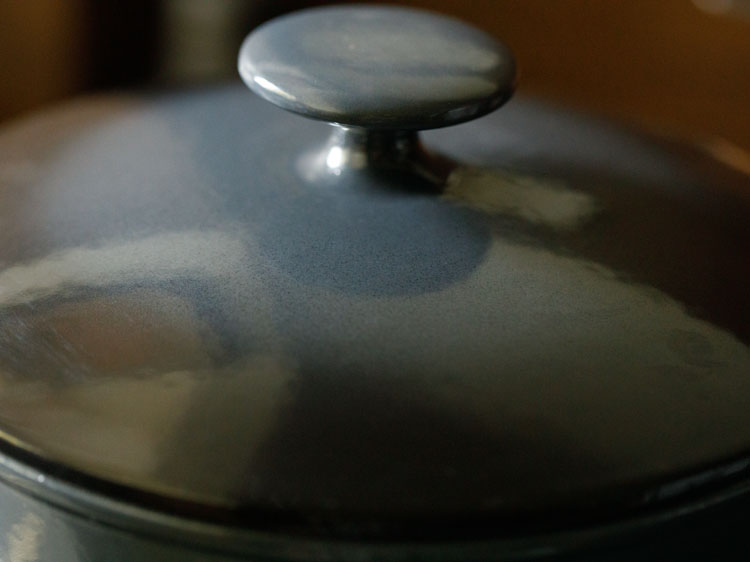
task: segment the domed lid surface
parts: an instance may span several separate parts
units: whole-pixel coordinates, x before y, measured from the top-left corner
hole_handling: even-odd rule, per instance
[[[133,100],[91,100],[21,122],[0,135],[0,427],[4,452],[79,483],[155,507],[240,524],[300,528],[311,533],[385,537],[507,532],[516,525],[573,524],[690,496],[703,486],[746,478],[750,440],[750,260],[750,181],[691,150],[658,141],[524,99],[480,120],[422,135],[427,151],[406,152],[431,169],[378,165],[376,134],[341,128],[327,145],[329,125],[279,111],[240,87],[233,87]],[[415,142],[413,137],[387,133],[385,142]]]

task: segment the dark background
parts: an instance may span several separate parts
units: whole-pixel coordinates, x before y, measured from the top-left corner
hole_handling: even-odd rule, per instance
[[[517,54],[520,70],[520,91],[657,130],[699,140],[722,138],[750,150],[750,0],[409,0],[400,3],[420,6],[458,16],[479,26],[507,42]],[[143,0],[114,1],[94,0],[0,0],[0,122],[71,96],[98,91],[168,87],[235,79],[235,57],[241,38],[256,25],[281,12],[327,2],[296,0]],[[719,142],[738,166],[750,173],[750,155]]]

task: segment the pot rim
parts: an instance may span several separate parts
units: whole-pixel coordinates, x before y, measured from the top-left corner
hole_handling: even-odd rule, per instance
[[[152,541],[176,543],[204,550],[287,561],[328,562],[343,560],[377,560],[387,562],[410,560],[445,562],[460,559],[469,562],[493,560],[527,560],[539,557],[593,549],[615,541],[621,542],[679,519],[698,514],[750,495],[750,481],[745,470],[738,470],[743,476],[728,484],[713,487],[708,491],[680,494],[678,500],[667,504],[660,503],[626,517],[602,523],[501,537],[460,540],[388,540],[325,538],[282,531],[259,530],[195,518],[157,508],[153,509],[127,500],[123,493],[134,491],[119,485],[121,496],[112,495],[110,490],[94,491],[85,487],[85,479],[97,480],[82,474],[83,486],[72,482],[66,469],[49,462],[48,470],[38,468],[29,463],[35,455],[22,451],[7,451],[7,443],[0,450],[0,485],[7,485],[29,497],[72,515],[118,531],[135,534]],[[737,467],[750,465],[750,459],[743,459],[727,465]]]

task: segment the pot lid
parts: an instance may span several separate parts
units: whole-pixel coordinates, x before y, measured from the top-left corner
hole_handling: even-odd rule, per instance
[[[0,426],[4,453],[77,483],[159,509],[244,525],[299,529],[312,533],[382,537],[507,532],[517,526],[564,525],[633,513],[746,477],[750,447],[750,262],[750,181],[695,151],[528,100],[515,100],[500,112],[452,128],[416,133],[482,115],[506,101],[513,86],[513,61],[506,47],[452,19],[401,8],[322,8],[281,18],[252,33],[241,50],[240,73],[257,93],[287,110],[340,124],[335,127],[283,111],[235,86],[139,99],[92,99],[25,120],[0,135],[0,256]]]

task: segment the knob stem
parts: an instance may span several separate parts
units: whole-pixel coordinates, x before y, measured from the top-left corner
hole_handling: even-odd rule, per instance
[[[332,132],[323,148],[312,158],[307,158],[303,165],[309,168],[306,176],[313,176],[317,179],[327,178],[332,179],[355,173],[380,174],[391,174],[420,180],[419,184],[425,189],[438,190],[442,188],[455,165],[451,160],[425,150],[416,131],[386,131],[334,125]]]

